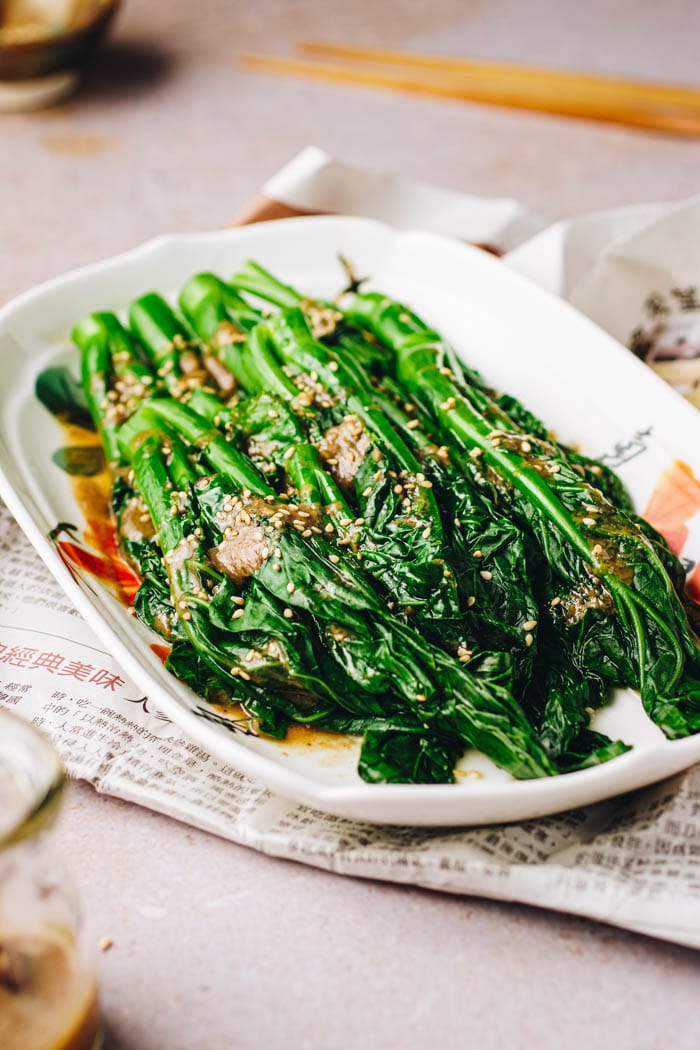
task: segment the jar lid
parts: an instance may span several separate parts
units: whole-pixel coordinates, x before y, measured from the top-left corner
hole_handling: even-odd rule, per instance
[[[48,739],[32,725],[5,710],[0,710],[0,850],[24,838],[31,836],[51,822],[57,810],[65,778],[61,761]]]

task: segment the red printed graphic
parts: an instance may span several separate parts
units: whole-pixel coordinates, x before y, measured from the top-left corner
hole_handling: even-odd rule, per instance
[[[689,532],[687,524],[700,510],[700,481],[694,475],[690,467],[682,461],[675,461],[661,476],[643,515],[664,537],[675,554],[680,555],[685,547]],[[696,601],[700,601],[700,562],[688,577],[686,588],[688,595]]]
[[[64,561],[69,567],[76,566],[92,575],[109,586],[126,606],[131,606],[140,584],[139,576],[119,555],[116,530],[111,523],[92,518],[88,520],[84,539],[101,553],[96,553],[71,540],[65,539],[57,539],[57,547]]]

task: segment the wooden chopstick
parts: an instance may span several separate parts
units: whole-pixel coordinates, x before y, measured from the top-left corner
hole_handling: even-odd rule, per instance
[[[461,59],[451,56],[431,55],[387,49],[377,49],[309,40],[301,40],[296,45],[297,50],[304,54],[410,68],[431,70],[486,81],[540,83],[557,87],[561,85],[574,84],[594,93],[607,93],[614,91],[617,96],[668,102],[700,109],[700,90],[682,85],[663,84],[580,73],[551,68],[526,67],[518,65]]]
[[[673,85],[660,85],[549,70],[371,49],[304,41],[300,46],[304,52],[348,58],[350,62],[321,62],[265,55],[245,55],[241,58],[247,67],[268,72],[388,88],[394,90],[602,121],[692,136],[700,136],[700,91]]]

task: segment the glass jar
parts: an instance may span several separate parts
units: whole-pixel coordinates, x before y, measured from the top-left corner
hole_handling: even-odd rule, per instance
[[[60,804],[65,778],[59,758],[46,738],[30,725],[0,709],[0,1047],[4,1050],[95,1050],[102,1045],[94,968],[87,963],[85,950],[80,941],[77,907],[70,883],[51,853],[50,827]]]

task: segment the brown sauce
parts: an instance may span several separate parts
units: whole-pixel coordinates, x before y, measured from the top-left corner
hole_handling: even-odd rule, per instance
[[[284,739],[279,740],[260,734],[263,739],[278,746],[284,754],[290,750],[315,749],[325,752],[346,750],[354,748],[359,738],[348,734],[335,733],[302,724],[295,724],[290,726]],[[243,726],[248,726],[251,720],[241,705],[209,704],[215,711],[234,722],[238,721]]]
[[[91,535],[92,522],[102,522],[111,524],[111,504],[112,476],[106,463],[101,471],[93,476],[71,475],[71,482],[75,499],[84,515],[88,528],[85,533],[86,542],[99,549],[99,536]],[[59,421],[67,445],[88,448],[101,448],[100,438],[96,432],[71,423]]]
[[[35,934],[25,933],[0,934],[0,1047],[4,1050],[91,1050],[98,1045],[100,1022],[95,979],[77,966],[74,946],[65,934],[58,931],[43,931]]]
[[[260,525],[239,523],[235,537],[225,539],[216,547],[209,550],[208,555],[214,565],[233,579],[236,583],[241,584],[261,567],[265,559],[265,553],[269,548],[269,543]]]
[[[295,750],[308,749],[318,749],[326,752],[330,750],[336,751],[354,749],[359,738],[348,734],[328,732],[311,726],[299,725],[291,725],[288,730],[285,739],[278,742],[282,748]]]
[[[319,446],[319,453],[329,467],[336,482],[343,490],[349,490],[352,486],[353,480],[370,446],[370,442],[362,422],[357,416],[347,416],[340,424],[327,430]]]
[[[118,544],[117,532],[111,512],[112,476],[106,463],[95,475],[69,475],[75,501],[82,513],[85,523],[82,536],[85,546],[65,537],[56,540],[61,556],[72,566],[76,566],[88,572],[106,584],[124,605],[131,606],[141,580],[124,558]],[[68,446],[91,449],[100,447],[100,440],[95,431],[58,419]],[[99,553],[94,555],[89,548]]]

